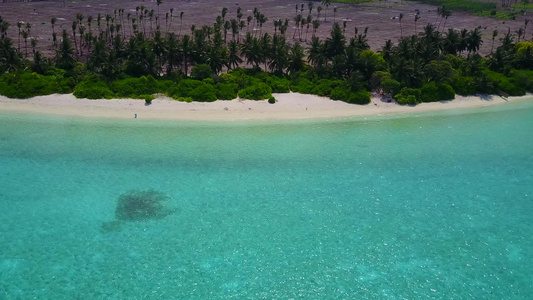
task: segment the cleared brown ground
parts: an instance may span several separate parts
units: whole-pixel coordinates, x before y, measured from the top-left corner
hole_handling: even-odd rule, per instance
[[[66,1],[66,8],[61,0],[33,2],[0,2],[0,15],[10,23],[9,35],[13,38],[15,47],[18,43],[18,29],[16,25],[19,21],[32,23],[31,36],[38,40],[38,48],[48,54],[52,55],[52,28],[50,22],[51,17],[58,18],[56,29],[59,39],[62,28],[72,35],[71,23],[76,19],[76,13],[84,14],[84,24],[90,14],[93,18],[92,31],[97,32],[96,17],[98,13],[113,15],[115,9],[125,9],[125,15],[130,12],[133,17],[136,13],[135,7],[142,5],[157,12],[156,1],[101,0],[87,1]],[[368,26],[368,40],[373,50],[379,50],[386,40],[391,39],[396,43],[403,30],[403,36],[415,34],[414,14],[417,8],[420,12],[420,18],[417,24],[418,32],[422,31],[424,25],[428,23],[438,25],[436,6],[424,5],[413,2],[396,3],[396,0],[355,5],[336,3],[327,10],[327,21],[324,21],[325,7],[321,14],[321,25],[317,33],[318,37],[327,38],[333,22],[333,7],[337,5],[338,9],[335,19],[342,26],[343,21],[347,21],[346,37],[354,36],[355,26],[361,31]],[[184,11],[182,33],[190,33],[190,25],[195,23],[197,27],[212,23],[224,6],[229,9],[226,19],[236,18],[236,10],[239,5],[243,10],[243,19],[252,14],[252,10],[256,7],[269,19],[263,27],[263,32],[274,33],[273,20],[289,18],[290,25],[287,35],[291,41],[294,30],[295,5],[307,2],[291,0],[251,0],[245,1],[229,0],[164,0],[159,9],[162,28],[165,28],[165,13],[174,8],[174,19],[171,30],[177,32],[179,28],[179,13]],[[507,21],[469,15],[464,13],[454,12],[446,23],[446,28],[471,29],[480,26],[484,40],[480,53],[486,54],[490,52],[493,29],[500,31],[495,46],[499,44],[498,39],[509,30],[513,33],[524,25],[525,15]],[[527,28],[527,38],[531,41],[533,28]],[[321,2],[314,2],[313,18],[317,17],[316,8]],[[401,13],[405,14],[401,25],[396,17]],[[308,10],[305,4],[303,15],[307,16]],[[24,41],[21,39],[21,49],[24,53]],[[310,41],[312,25],[307,36]],[[228,40],[232,36],[228,33]],[[106,25],[104,20],[102,26]]]

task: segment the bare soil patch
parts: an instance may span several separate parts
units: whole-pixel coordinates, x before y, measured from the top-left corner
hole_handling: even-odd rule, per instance
[[[368,27],[368,38],[371,49],[378,51],[387,40],[391,39],[396,43],[401,35],[411,35],[415,33],[414,15],[418,9],[421,17],[416,26],[419,33],[426,23],[439,24],[436,12],[437,7],[413,2],[382,1],[373,3],[355,4],[334,3],[327,11],[327,20],[324,20],[325,8],[321,14],[321,25],[317,32],[318,37],[327,38],[334,20],[333,7],[337,5],[338,11],[334,19],[342,25],[346,20],[346,37],[354,36],[356,26],[360,31]],[[38,48],[49,55],[53,54],[51,18],[57,17],[56,33],[65,29],[72,36],[71,24],[76,18],[77,13],[83,14],[85,23],[88,15],[94,16],[92,31],[97,32],[96,17],[98,13],[114,15],[114,9],[125,9],[125,15],[130,12],[133,17],[136,12],[136,7],[142,5],[157,12],[157,5],[155,1],[123,0],[66,1],[66,6],[63,6],[63,0],[51,0],[31,2],[0,2],[0,15],[11,24],[8,34],[14,39],[14,44],[18,45],[18,30],[16,24],[20,21],[32,23],[31,37],[38,40]],[[273,19],[289,19],[291,23],[286,35],[292,40],[295,6],[305,2],[293,0],[249,0],[245,1],[231,0],[164,0],[159,9],[160,19],[165,28],[165,14],[174,7],[174,19],[171,30],[177,32],[179,28],[179,13],[184,11],[183,32],[189,34],[192,23],[198,26],[212,24],[224,6],[229,9],[226,19],[236,18],[236,11],[239,6],[243,9],[244,19],[257,7],[269,20],[263,27],[263,32],[274,33]],[[490,52],[492,31],[497,28],[500,37],[509,30],[513,33],[524,25],[525,16],[520,16],[513,20],[501,20],[470,15],[465,13],[456,12],[446,21],[446,28],[469,29],[480,27],[484,42],[479,52],[486,54]],[[532,40],[533,28],[527,31],[527,39]],[[404,16],[401,26],[398,17],[401,12]],[[307,4],[304,8],[304,16],[308,13]],[[313,9],[313,18],[317,17],[316,9]],[[312,29],[311,27],[307,38],[310,40]],[[21,50],[25,42],[21,39]],[[315,8],[320,3],[315,2]],[[497,40],[495,46],[499,45]]]

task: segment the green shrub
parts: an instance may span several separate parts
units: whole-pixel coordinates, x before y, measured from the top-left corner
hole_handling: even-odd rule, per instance
[[[384,79],[381,83],[381,88],[384,94],[391,96],[396,94],[399,93],[399,92],[401,88],[401,84],[397,81],[393,79]]]
[[[375,89],[379,89],[382,88],[382,83],[384,80],[388,80],[392,79],[392,78],[389,72],[381,71],[377,71],[373,73],[371,78],[370,80],[370,84],[371,88]]]
[[[354,104],[366,104],[370,103],[370,92],[365,90],[360,90],[356,92],[352,92],[348,87],[340,85],[334,88],[329,97],[333,100],[338,100]]]
[[[331,92],[330,97],[333,100],[338,100],[348,102],[350,98],[351,93],[352,93],[350,89],[344,86],[338,86]]]
[[[189,93],[188,97],[192,97],[193,101],[204,102],[212,102],[217,100],[216,91],[215,87],[212,85],[203,82],[199,82],[201,83],[197,86]]]
[[[434,81],[426,84],[421,88],[421,95],[420,100],[423,102],[433,102],[437,101],[455,99],[455,92],[452,87],[448,84],[442,84],[436,85]]]
[[[78,98],[97,99],[109,99],[113,97],[113,93],[108,87],[105,82],[100,79],[98,75],[90,75],[85,77],[85,79],[77,85],[74,91],[74,96]]]
[[[517,85],[513,79],[507,77],[503,74],[488,70],[484,70],[482,75],[486,75],[489,81],[496,89],[498,93],[504,93],[511,96],[520,96],[525,95],[526,89],[519,85]]]
[[[510,76],[517,86],[526,90],[529,92],[533,92],[533,71],[529,70],[513,70],[510,72]]]
[[[291,91],[296,92],[304,94],[312,94],[312,91],[314,87],[314,85],[312,81],[306,78],[301,77],[297,79],[291,84]]]
[[[288,79],[284,78],[280,78],[276,76],[271,76],[267,81],[266,83],[272,88],[272,92],[275,93],[289,93],[290,91],[290,82]]]
[[[111,88],[117,97],[128,98],[143,99],[142,95],[148,95],[156,93],[159,91],[158,83],[155,78],[150,75],[148,76],[143,76],[139,78],[128,78],[116,81],[111,84]]]
[[[198,80],[202,80],[208,78],[210,78],[214,73],[210,66],[206,64],[199,64],[192,67],[191,72],[191,79]]]
[[[62,78],[58,78],[55,76],[40,75],[36,73],[27,73],[6,73],[0,77],[0,94],[12,98],[27,98],[42,95],[48,95],[56,93],[67,93],[72,91],[66,84],[61,83],[67,81]]]
[[[349,98],[347,102],[349,103],[356,104],[360,104],[362,105],[370,103],[370,92],[365,90],[360,90],[360,91],[353,93],[355,92],[350,93],[350,94]]]
[[[224,74],[220,77],[222,82],[234,83],[238,85],[238,89],[240,90],[253,85],[262,81],[258,79],[251,76],[247,75],[244,69],[240,68],[238,69],[230,70],[228,74],[224,76]]]
[[[66,73],[65,77],[69,77],[73,79],[75,84],[77,84],[84,80],[84,79],[87,74],[87,70],[86,65],[80,62],[76,62],[73,66],[73,68],[66,72]]]
[[[156,99],[155,98],[155,96],[151,95],[142,95],[142,97],[145,101],[145,103],[149,105],[150,103],[151,105],[152,100]]]
[[[312,94],[320,96],[329,96],[334,88],[339,85],[339,84],[331,80],[325,79],[320,79],[316,84],[311,91]]]
[[[238,86],[237,84],[233,83],[220,83],[215,86],[216,88],[216,93],[217,99],[224,100],[232,100],[236,98],[237,98]]]
[[[172,88],[171,87],[170,93],[171,97],[175,98],[184,97],[189,97],[190,93],[198,86],[202,84],[203,82],[196,80],[188,79],[184,79],[179,81],[179,83]]]
[[[275,97],[272,96],[268,98],[268,103],[273,104],[277,103],[276,102],[276,101]]]
[[[401,89],[400,93],[396,94],[394,97],[400,105],[415,105],[421,102],[421,90],[419,89],[409,88],[405,87]]]
[[[475,82],[474,77],[455,76],[451,84],[456,94],[463,95],[463,96],[476,94],[476,86]]]
[[[161,93],[166,94],[168,95],[173,87],[175,86],[175,82],[172,80],[157,80],[157,92]]]
[[[252,100],[260,100],[267,99],[271,96],[272,92],[272,89],[267,84],[260,82],[246,88],[242,89],[238,92],[238,96],[241,98]]]

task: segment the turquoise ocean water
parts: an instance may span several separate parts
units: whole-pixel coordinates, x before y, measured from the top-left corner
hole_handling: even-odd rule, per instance
[[[531,299],[533,282],[533,101],[481,109],[354,119],[310,121],[207,123],[136,120],[102,120],[0,113],[0,299]],[[114,221],[118,198],[126,192],[154,190],[169,197],[165,204],[174,213],[162,218],[134,222],[122,221],[112,230],[104,230],[107,222]]]

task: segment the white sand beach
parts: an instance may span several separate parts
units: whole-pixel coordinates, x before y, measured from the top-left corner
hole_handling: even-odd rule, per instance
[[[94,118],[108,118],[123,119],[134,118],[136,113],[138,119],[182,120],[199,121],[228,121],[251,120],[286,120],[336,118],[414,113],[443,110],[476,108],[503,104],[519,101],[533,101],[533,95],[504,98],[497,96],[456,96],[456,100],[431,103],[423,103],[416,106],[404,106],[374,97],[369,105],[355,105],[318,96],[295,93],[273,94],[278,102],[270,105],[267,101],[258,101],[237,99],[229,101],[220,100],[209,103],[196,102],[190,103],[180,102],[164,97],[159,97],[153,100],[151,105],[145,105],[144,100],[130,99],[92,100],[75,98],[72,94],[40,96],[28,99],[11,99],[0,95],[0,111],[24,112],[68,116],[76,116]]]

